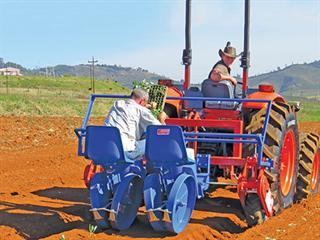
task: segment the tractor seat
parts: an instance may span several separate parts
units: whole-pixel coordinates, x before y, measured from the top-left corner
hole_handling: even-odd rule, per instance
[[[231,82],[226,80],[221,81],[219,82],[215,82],[209,79],[205,79],[207,80],[204,80],[201,86],[201,91],[203,95],[203,97],[224,98],[228,98],[230,99],[234,98],[234,92],[235,88]],[[238,103],[236,102],[231,102],[220,100],[222,101],[205,101],[205,106],[206,108],[215,109],[227,109],[231,110],[235,109],[238,105]]]
[[[145,154],[147,161],[150,161],[154,167],[160,168],[161,167],[174,167],[191,164],[195,164],[195,160],[188,156],[184,138],[181,127],[177,126],[173,126],[167,125],[164,126],[160,125],[151,125],[147,127],[146,150]]]
[[[127,163],[131,163],[125,156],[119,129],[115,127],[103,126],[88,126],[86,129],[85,152],[84,153],[85,157],[92,160],[94,164],[98,165],[102,165],[103,167],[107,167]]]
[[[203,101],[197,100],[185,100],[185,108],[188,109],[197,109],[199,110],[203,108]],[[185,93],[184,97],[196,97],[201,98],[204,96],[198,87],[190,87]]]

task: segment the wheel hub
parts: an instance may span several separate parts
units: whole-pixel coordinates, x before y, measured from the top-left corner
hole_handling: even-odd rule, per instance
[[[319,152],[316,152],[313,164],[312,174],[311,179],[311,183],[310,187],[313,192],[316,189],[319,178],[319,171],[320,163],[319,158],[320,160],[319,156]]]
[[[281,151],[280,160],[280,183],[281,191],[284,196],[287,196],[291,190],[294,173],[295,168],[296,156],[296,147],[295,136],[293,130],[289,129],[286,133]]]

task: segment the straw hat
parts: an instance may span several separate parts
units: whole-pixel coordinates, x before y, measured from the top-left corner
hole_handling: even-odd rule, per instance
[[[223,54],[229,57],[236,58],[237,56],[236,52],[236,48],[232,47],[230,42],[228,41],[224,49],[225,50],[221,50],[220,48],[219,52],[219,56],[222,57],[222,53]]]

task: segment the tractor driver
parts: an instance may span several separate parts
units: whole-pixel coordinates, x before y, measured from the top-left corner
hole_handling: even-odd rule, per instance
[[[231,69],[230,67],[234,61],[237,56],[236,53],[236,48],[232,47],[230,42],[227,42],[226,46],[225,46],[224,50],[219,49],[219,55],[222,59],[216,63],[213,67],[209,74],[208,79],[210,79],[213,81],[220,82],[218,81],[226,80],[230,81],[233,85],[237,85],[237,80],[233,77],[230,75]]]
[[[167,116],[164,112],[160,113],[157,119],[153,116],[151,112],[147,107],[148,97],[149,99],[148,93],[142,89],[137,88],[132,91],[130,98],[126,100],[120,100],[116,101],[107,116],[105,120],[105,125],[110,126],[117,127],[120,131],[122,141],[126,157],[132,160],[135,160],[140,158],[144,155],[145,151],[145,139],[143,139],[143,135],[145,134],[147,126],[152,125],[158,125],[165,124],[165,120]]]

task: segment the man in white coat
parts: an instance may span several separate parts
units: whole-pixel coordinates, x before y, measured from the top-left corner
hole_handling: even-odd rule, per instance
[[[145,139],[143,139],[146,131],[147,126],[152,125],[156,125],[165,124],[165,120],[167,116],[164,112],[160,113],[157,120],[153,115],[150,110],[146,107],[148,102],[148,93],[142,89],[137,88],[132,91],[130,99],[124,100],[120,100],[116,101],[107,116],[105,120],[105,125],[110,126],[117,127],[120,131],[122,141],[126,157],[132,160],[139,159],[144,155],[145,151]]]

